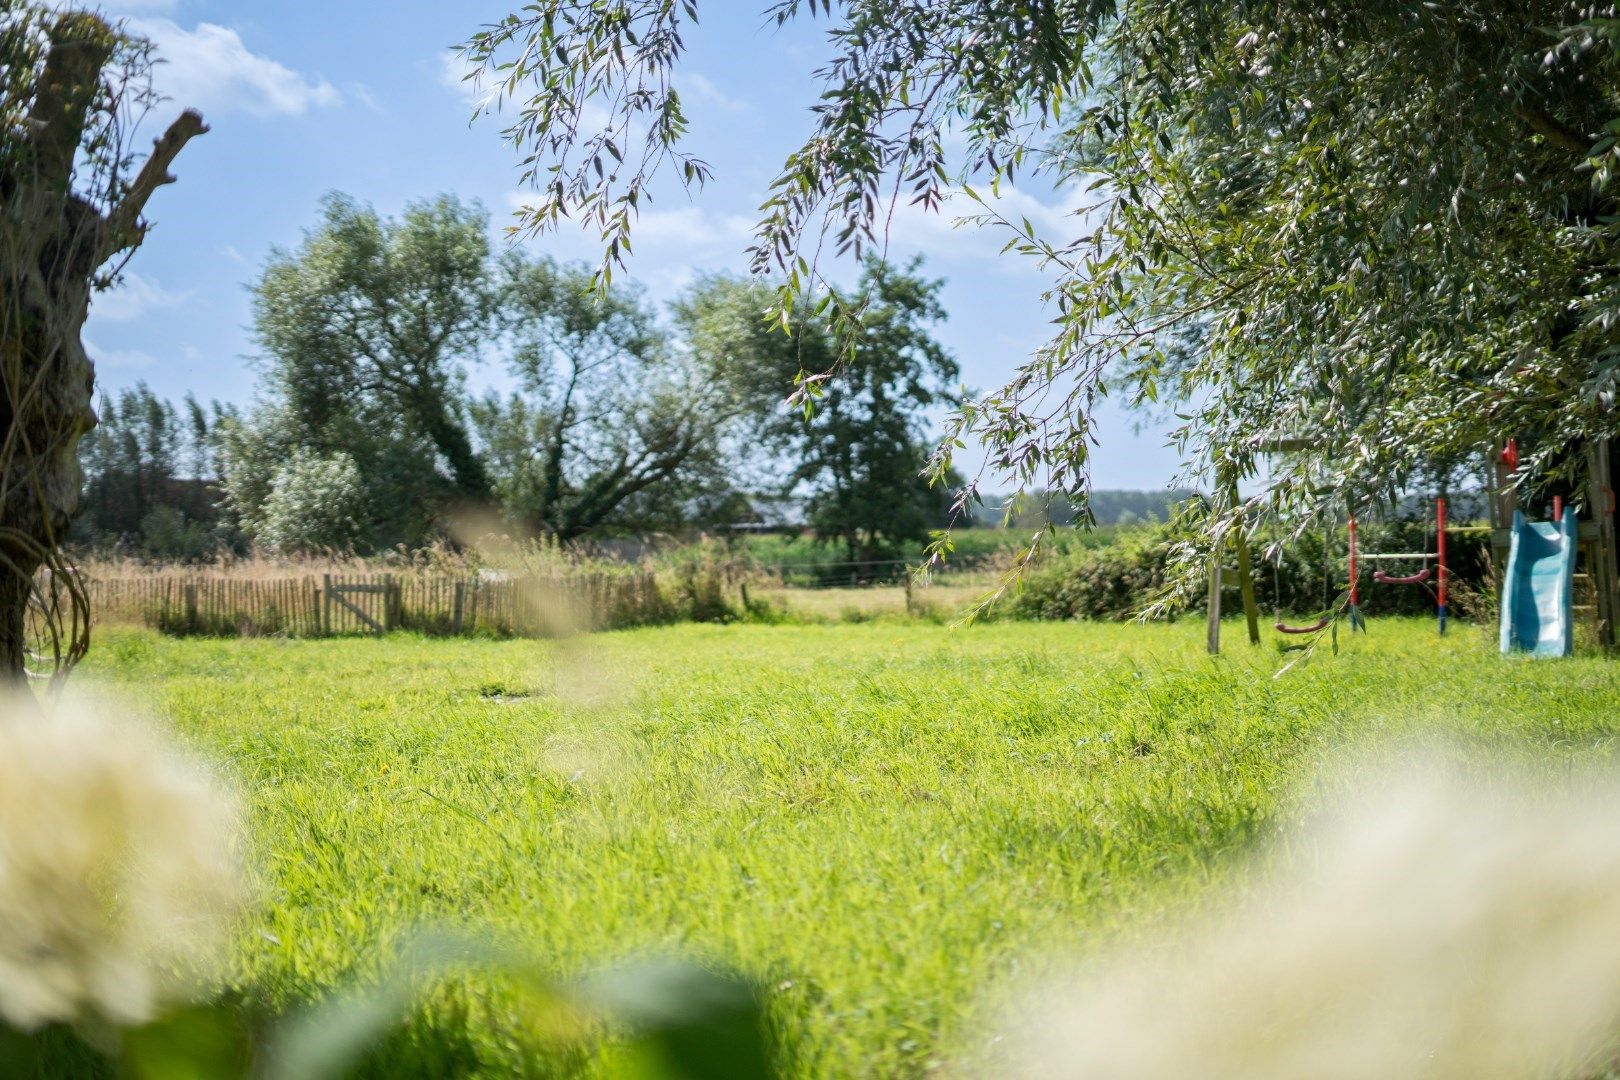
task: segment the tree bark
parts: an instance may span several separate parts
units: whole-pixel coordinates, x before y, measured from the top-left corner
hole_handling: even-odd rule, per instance
[[[25,134],[0,175],[0,385],[0,626],[0,681],[25,682],[25,618],[35,575],[58,564],[57,550],[76,511],[82,479],[77,456],[80,438],[97,423],[92,406],[94,367],[80,340],[96,271],[113,256],[138,246],[145,231],[140,219],[146,201],[159,186],[172,181],[167,167],[189,139],[208,130],[197,113],[187,110],[157,141],[144,167],[104,212],[74,191],[74,163],[97,109],[102,72],[115,53],[117,37],[102,19],[86,12],[59,13],[48,29],[45,59],[35,86]],[[83,629],[76,625],[64,653],[71,661],[84,650]]]

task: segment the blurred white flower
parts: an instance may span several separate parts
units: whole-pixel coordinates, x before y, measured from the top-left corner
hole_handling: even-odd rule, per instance
[[[235,847],[238,819],[234,805],[213,777],[134,721],[103,722],[85,702],[59,704],[47,717],[30,700],[0,697],[0,1022],[27,1030],[52,1021],[131,1024],[147,1021],[161,1004],[183,997],[214,961],[244,894]]]
[[[1229,904],[1168,934],[1155,935],[1097,963],[1072,986],[1044,988],[1003,1042],[1022,1058],[1006,1071],[1032,1076],[1150,1080],[1198,1076],[1205,1080],[1406,1077],[1511,1080],[1578,1074],[1607,1060],[1620,1033],[1620,793],[1612,779],[1566,776],[1556,789],[1499,766],[1464,779],[1435,768],[1365,787],[1315,829],[1298,836]]]

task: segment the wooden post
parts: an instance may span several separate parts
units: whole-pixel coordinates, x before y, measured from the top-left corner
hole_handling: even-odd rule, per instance
[[[1490,510],[1492,563],[1498,582],[1502,581],[1505,575],[1505,565],[1509,549],[1513,513],[1517,505],[1517,491],[1511,487],[1512,471],[1501,459],[1498,448],[1493,446],[1487,453],[1485,477]]]
[[[1613,498],[1608,456],[1607,440],[1588,444],[1586,451],[1588,474],[1588,504],[1596,526],[1595,555],[1590,570],[1599,624],[1599,643],[1606,648],[1612,648],[1616,642],[1615,620],[1620,602],[1620,592],[1617,588],[1616,541],[1613,512]]]
[[[1259,616],[1252,575],[1250,551],[1246,537],[1240,529],[1234,539],[1237,549],[1239,584],[1247,625],[1249,641],[1251,645],[1260,645]]]
[[[451,628],[452,634],[460,635],[462,631],[465,584],[463,580],[458,579],[454,582]]]
[[[330,573],[323,574],[321,623],[320,630],[322,636],[330,636],[331,632],[332,597],[332,577]]]
[[[1251,558],[1244,525],[1243,515],[1240,510],[1234,522],[1232,540],[1237,550],[1238,582],[1246,620],[1250,645],[1260,645],[1259,614],[1253,585]],[[1235,508],[1241,505],[1237,486],[1234,482],[1228,489],[1229,504]]]
[[[188,633],[196,633],[198,620],[198,605],[197,586],[195,582],[187,582],[184,587],[184,596],[186,627]]]
[[[392,631],[395,627],[396,591],[397,587],[394,575],[386,574],[383,580],[383,601],[382,624],[384,633]]]

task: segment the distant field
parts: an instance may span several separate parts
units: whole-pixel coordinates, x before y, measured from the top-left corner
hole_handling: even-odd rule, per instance
[[[238,982],[283,1005],[371,971],[377,946],[424,922],[449,922],[516,935],[568,976],[647,950],[677,951],[736,967],[759,981],[794,1076],[909,1076],[969,1060],[985,1048],[988,1004],[1074,947],[1143,926],[1217,881],[1231,858],[1274,829],[1316,753],[1348,737],[1389,741],[1428,728],[1460,734],[1470,745],[1515,747],[1553,768],[1573,758],[1614,758],[1620,742],[1620,667],[1600,658],[1541,664],[1503,661],[1476,627],[1437,641],[1428,622],[1375,621],[1372,631],[1275,679],[1279,654],[1235,645],[1219,660],[1203,655],[1198,620],[1171,625],[1003,624],[954,629],[915,622],[828,626],[683,626],[602,634],[569,642],[354,639],[332,641],[163,639],[147,633],[106,633],[96,642],[85,677],[149,708],[238,779],[248,798],[264,900],[239,941]],[[611,1043],[569,1060],[533,1050],[533,1034],[500,985],[470,976],[450,983],[393,1045],[375,1075],[420,1076],[475,1066],[490,1073],[609,1075]]]
[[[898,578],[907,566],[917,566],[923,561],[925,544],[917,543],[872,565],[853,560],[841,545],[817,542],[813,537],[768,535],[740,537],[729,542],[729,550],[751,563],[779,574],[790,585],[837,585],[874,574]],[[950,570],[976,570],[1003,562],[1033,539],[1035,528],[958,528],[951,533],[955,549],[947,560]],[[1111,525],[1085,532],[1063,527],[1043,539],[1043,546],[1052,551],[1105,547],[1115,542],[1121,530]]]
[[[906,586],[890,584],[850,587],[831,587],[755,586],[750,591],[750,597],[769,601],[790,616],[817,622],[854,622],[911,615],[949,621],[971,608],[996,588],[999,578],[994,572],[942,574],[928,584],[914,584],[909,594]]]

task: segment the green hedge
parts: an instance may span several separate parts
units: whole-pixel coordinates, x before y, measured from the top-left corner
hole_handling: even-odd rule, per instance
[[[1171,535],[1163,526],[1121,532],[1111,546],[1093,549],[1072,549],[1048,559],[1027,573],[1021,589],[1002,598],[991,614],[1006,618],[1126,620],[1133,617],[1162,591],[1168,579]],[[1254,580],[1258,604],[1266,614],[1279,611],[1295,615],[1320,611],[1337,596],[1347,579],[1346,530],[1341,525],[1327,538],[1319,531],[1282,547],[1276,560],[1262,557],[1268,544],[1263,536],[1254,542]],[[1452,606],[1461,617],[1491,592],[1489,537],[1485,532],[1448,533],[1448,567],[1454,590]],[[1433,575],[1426,585],[1381,585],[1372,580],[1376,568],[1398,575],[1411,574],[1421,563],[1363,563],[1360,574],[1362,608],[1368,615],[1420,615],[1434,613]],[[1424,551],[1434,548],[1433,528],[1420,521],[1366,522],[1359,528],[1362,553]],[[1202,586],[1194,589],[1182,611],[1203,611],[1206,591]],[[1236,589],[1230,591],[1227,610],[1237,610]]]

